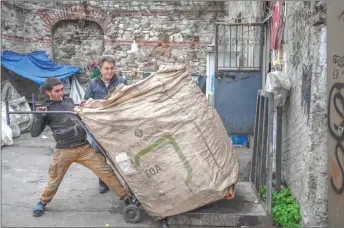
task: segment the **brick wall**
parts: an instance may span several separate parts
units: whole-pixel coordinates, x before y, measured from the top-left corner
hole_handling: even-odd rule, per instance
[[[286,181],[301,205],[301,212],[303,219],[303,225],[308,226],[326,225],[327,213],[327,162],[326,139],[327,128],[326,121],[326,62],[324,58],[326,58],[326,41],[324,38],[326,34],[326,29],[322,23],[318,23],[317,18],[318,13],[314,3],[310,2],[285,2],[286,12],[285,17],[284,42],[284,69],[290,77],[292,88],[283,112],[282,159],[282,179]]]

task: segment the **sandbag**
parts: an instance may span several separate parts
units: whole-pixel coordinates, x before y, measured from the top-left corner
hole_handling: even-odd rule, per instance
[[[159,219],[189,211],[221,199],[225,197],[229,198],[233,197],[236,183],[238,179],[239,167],[237,156],[231,141],[218,114],[208,102],[204,95],[183,66],[161,66],[157,72],[143,80],[128,86],[120,85],[104,100],[88,100],[83,108],[76,108],[77,112],[111,159],[129,186],[140,201],[147,212],[154,218]]]

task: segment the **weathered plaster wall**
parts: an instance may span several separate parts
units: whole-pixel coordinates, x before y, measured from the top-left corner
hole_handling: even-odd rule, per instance
[[[327,214],[327,163],[326,136],[327,132],[326,115],[326,27],[319,18],[319,14],[322,14],[327,11],[317,9],[315,2],[290,2],[286,1],[284,39],[284,70],[290,78],[292,86],[289,97],[283,111],[282,154],[282,179],[286,181],[301,205],[302,222],[304,226],[310,227],[321,226],[326,226]]]

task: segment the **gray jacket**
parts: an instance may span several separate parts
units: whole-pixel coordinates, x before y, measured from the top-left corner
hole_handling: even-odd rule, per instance
[[[50,127],[53,133],[53,136],[56,142],[56,148],[62,149],[71,148],[78,146],[83,145],[87,143],[86,138],[86,132],[84,129],[76,119],[77,117],[73,115],[65,114],[49,113],[45,115],[39,114],[35,114],[32,124],[30,128],[30,133],[32,137],[36,137],[40,135],[44,130],[46,126]],[[71,98],[64,98],[64,101],[59,101],[45,100],[41,105],[47,107],[48,111],[72,111],[75,105]]]

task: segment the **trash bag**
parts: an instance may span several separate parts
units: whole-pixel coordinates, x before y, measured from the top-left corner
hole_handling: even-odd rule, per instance
[[[291,86],[290,81],[288,77],[285,73],[279,71],[275,71],[273,72],[269,72],[267,75],[264,90],[272,92],[274,92],[274,105],[275,107],[284,105],[285,102],[289,91]]]
[[[16,118],[14,115],[9,115],[10,119],[10,124],[9,126],[12,131],[12,134],[11,139],[12,137],[14,138],[19,137],[21,132]],[[6,106],[5,102],[2,102],[2,122],[6,124],[7,126],[7,117]],[[9,107],[9,111],[12,112],[14,111],[12,107],[10,105]]]
[[[13,144],[12,135],[12,131],[10,127],[4,122],[2,122],[2,128],[1,143],[1,147],[8,145],[12,145]]]
[[[29,131],[30,126],[33,120],[33,115],[31,114],[13,114],[9,116],[12,118],[13,118],[14,117],[20,129],[20,133],[24,133]],[[23,112],[27,111],[31,111],[31,109],[25,97],[20,97],[20,98],[12,100],[9,101],[10,109],[10,110],[14,111]],[[12,123],[12,119],[11,118],[11,121]]]
[[[6,81],[2,82],[1,87],[2,101],[9,101],[9,105],[11,110],[14,111],[31,111],[31,109],[25,97],[20,95],[10,81],[6,80]],[[22,133],[29,131],[29,127],[34,117],[30,114],[12,114],[10,118],[13,119],[13,117],[15,118],[18,125],[19,125],[20,131]],[[16,137],[17,133],[13,133],[14,137]]]

